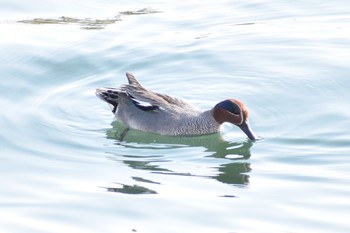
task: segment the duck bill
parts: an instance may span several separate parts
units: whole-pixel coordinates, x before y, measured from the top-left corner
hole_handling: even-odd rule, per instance
[[[254,141],[257,140],[257,137],[253,132],[250,127],[249,123],[247,122],[243,122],[240,126],[239,124],[240,129],[247,135],[249,139]]]

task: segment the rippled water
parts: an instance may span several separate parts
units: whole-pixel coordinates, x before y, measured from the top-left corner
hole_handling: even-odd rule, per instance
[[[191,1],[183,2],[143,1],[138,3],[102,1],[34,1],[3,1],[1,9],[0,68],[1,72],[0,97],[0,161],[0,228],[1,232],[272,232],[347,232],[350,228],[347,220],[350,211],[349,160],[350,144],[350,85],[348,78],[350,71],[350,28],[349,4],[345,1]],[[143,85],[153,90],[185,99],[203,109],[208,109],[225,98],[233,97],[243,100],[250,110],[250,120],[253,130],[263,139],[252,144],[236,126],[224,125],[220,134],[191,138],[159,136],[130,130],[123,140],[119,140],[123,129],[115,120],[107,105],[94,96],[95,87],[118,86],[126,82],[125,71],[132,71]]]

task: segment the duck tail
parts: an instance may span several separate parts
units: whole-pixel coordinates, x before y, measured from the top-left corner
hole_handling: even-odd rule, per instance
[[[111,108],[112,111],[115,115],[118,106],[119,100],[120,90],[113,88],[97,88],[95,93],[100,99],[108,103]]]

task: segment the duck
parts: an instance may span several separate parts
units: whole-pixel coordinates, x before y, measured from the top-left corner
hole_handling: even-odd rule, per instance
[[[248,119],[248,110],[245,104],[237,99],[229,98],[218,103],[210,110],[202,111],[195,106],[181,99],[170,96],[166,94],[157,93],[147,89],[140,84],[132,73],[127,72],[126,76],[128,80],[128,84],[121,85],[119,88],[96,88],[96,96],[107,103],[110,107],[117,120],[129,129],[133,129],[151,133],[172,136],[197,136],[218,133],[220,130],[220,126],[224,123],[229,123],[235,125],[241,129],[250,140],[254,141],[258,139],[251,128]]]

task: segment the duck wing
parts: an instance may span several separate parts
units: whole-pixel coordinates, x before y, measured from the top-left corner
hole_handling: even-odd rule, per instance
[[[131,73],[126,73],[128,80],[129,84],[121,86],[121,90],[127,93],[131,99],[137,103],[139,103],[138,106],[143,105],[144,103],[148,104],[147,109],[157,109],[161,108],[173,111],[187,109],[191,109],[192,111],[196,108],[190,104],[180,99],[169,96],[169,95],[157,93],[149,90],[143,87]]]

